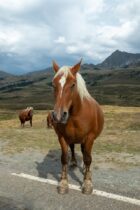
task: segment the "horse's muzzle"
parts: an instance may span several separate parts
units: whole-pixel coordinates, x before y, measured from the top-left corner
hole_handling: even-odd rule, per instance
[[[69,113],[66,111],[61,111],[61,113],[57,113],[56,111],[52,111],[52,117],[55,122],[58,123],[66,124],[69,116]]]

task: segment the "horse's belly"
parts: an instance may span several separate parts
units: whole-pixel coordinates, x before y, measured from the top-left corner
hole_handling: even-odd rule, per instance
[[[26,116],[25,121],[29,121],[30,119],[31,118],[27,117]]]

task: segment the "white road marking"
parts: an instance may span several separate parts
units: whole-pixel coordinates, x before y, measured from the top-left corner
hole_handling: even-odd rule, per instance
[[[108,193],[103,191],[97,190],[93,190],[92,194],[95,195],[96,195],[108,198],[113,199],[120,201],[121,201],[133,204],[140,206],[140,200],[133,198],[128,197],[115,194],[111,193]],[[20,177],[40,182],[54,185],[58,186],[58,181],[53,180],[49,179],[42,178],[27,174],[21,173],[17,174],[19,173],[12,173],[12,175],[19,177]],[[76,185],[70,184],[69,183],[69,188],[74,190],[81,191],[81,187]]]

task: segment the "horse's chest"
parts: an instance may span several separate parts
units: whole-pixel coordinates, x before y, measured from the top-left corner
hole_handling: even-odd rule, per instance
[[[26,121],[30,120],[30,118],[31,117],[27,116],[25,118]]]
[[[69,122],[68,124],[60,128],[61,133],[62,135],[68,143],[81,143],[83,140],[85,136],[85,130],[83,129],[81,124],[73,122]]]

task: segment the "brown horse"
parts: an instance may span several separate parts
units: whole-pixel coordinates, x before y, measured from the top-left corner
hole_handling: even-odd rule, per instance
[[[21,111],[20,111],[19,115],[19,119],[21,123],[21,125],[23,128],[26,121],[30,121],[30,125],[32,128],[32,124],[33,112],[33,107],[27,107],[27,108]]]
[[[53,128],[54,124],[52,116],[52,113],[50,111],[47,116],[47,120],[46,118],[47,122],[47,127],[49,128]]]
[[[69,146],[71,151],[71,167],[73,167],[77,166],[77,162],[75,156],[75,148],[74,144],[70,144]],[[50,111],[47,116],[47,128],[55,128],[56,124],[56,123],[53,118],[52,113],[51,111]],[[82,150],[82,144],[81,146],[81,152]]]
[[[62,169],[61,179],[58,188],[58,192],[62,194],[68,192],[67,163],[68,165],[68,146],[70,146],[72,154],[72,160],[76,163],[74,152],[74,144],[81,144],[81,148],[83,156],[84,165],[85,165],[84,179],[82,187],[82,192],[86,194],[91,194],[93,189],[91,177],[90,167],[92,159],[91,153],[94,140],[98,137],[101,132],[103,128],[104,120],[103,113],[98,103],[91,96],[88,91],[86,87],[85,82],[82,77],[78,72],[81,65],[81,61],[72,67],[64,66],[60,68],[54,61],[53,64],[53,68],[56,73],[53,79],[52,84],[53,82],[55,100],[54,111],[52,112],[52,116],[55,123],[54,128],[58,136],[59,142],[61,146],[62,153],[61,157]]]

